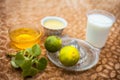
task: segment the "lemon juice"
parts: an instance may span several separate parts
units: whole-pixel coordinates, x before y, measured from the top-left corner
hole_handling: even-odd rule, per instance
[[[10,35],[11,43],[16,47],[20,49],[24,49],[32,46],[35,44],[39,43],[40,39],[39,41],[39,38],[41,34],[40,32],[30,28],[20,28],[15,30],[14,30],[9,33]]]
[[[57,29],[63,27],[64,25],[61,21],[55,20],[48,20],[44,23],[44,27],[45,26],[48,28],[53,29]]]

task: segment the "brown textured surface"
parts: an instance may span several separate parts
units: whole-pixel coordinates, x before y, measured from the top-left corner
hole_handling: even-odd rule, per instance
[[[9,52],[15,52],[9,46],[8,28],[17,24],[22,23],[28,23],[26,22],[34,23],[40,25],[40,20],[44,17],[49,15],[58,16],[65,18],[68,22],[69,24],[67,28],[65,29],[63,33],[68,35],[72,37],[75,37],[81,39],[85,39],[86,19],[86,13],[88,10],[95,9],[102,9],[108,11],[112,13],[117,17],[116,22],[112,28],[111,29],[111,33],[110,31],[109,37],[105,46],[102,50],[100,54],[100,59],[97,65],[91,69],[83,72],[72,72],[66,71],[57,67],[54,65],[49,61],[46,69],[44,72],[40,73],[35,76],[31,78],[25,79],[28,80],[120,80],[120,0],[0,0],[0,80],[24,80],[22,79],[20,71],[18,71],[14,69],[10,66],[9,59],[4,55]],[[44,49],[42,54],[46,56],[45,51]]]

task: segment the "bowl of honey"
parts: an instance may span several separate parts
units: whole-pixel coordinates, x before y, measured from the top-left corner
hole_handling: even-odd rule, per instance
[[[42,28],[39,27],[39,26],[31,24],[21,24],[14,26],[10,27],[8,33],[9,31],[9,35],[11,42],[10,42],[13,48],[14,47],[20,49],[25,49],[31,47],[35,44],[39,44],[40,43],[40,39],[41,39],[43,33]]]
[[[66,29],[67,25],[67,21],[64,19],[60,17],[54,16],[48,16],[46,17],[41,20],[41,24],[44,29],[46,35],[50,36],[51,35],[61,35],[61,34],[65,27]]]

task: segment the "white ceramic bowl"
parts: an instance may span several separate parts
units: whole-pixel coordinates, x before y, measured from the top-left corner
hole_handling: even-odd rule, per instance
[[[45,31],[45,34],[49,36],[50,35],[61,35],[62,32],[65,27],[67,27],[67,21],[64,19],[60,17],[52,16],[48,16],[46,17],[41,20],[41,24]],[[56,20],[61,22],[62,24],[63,22],[63,26],[62,26],[58,28],[50,28],[44,25],[45,22],[49,20]]]

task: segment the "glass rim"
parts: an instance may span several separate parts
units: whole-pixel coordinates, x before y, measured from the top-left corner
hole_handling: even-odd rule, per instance
[[[116,19],[116,17],[111,13],[107,11],[103,10],[93,9],[95,10],[89,10],[87,13],[87,19],[89,15],[94,14],[99,14],[104,15],[111,19],[113,22],[114,23]]]
[[[24,43],[28,42],[26,43],[33,41],[35,41],[39,38],[43,36],[43,28],[41,27],[39,27],[41,29],[37,29],[39,28],[37,27],[31,27],[25,26],[27,27],[23,26],[22,27],[18,27],[14,29],[14,27],[10,27],[8,30],[8,32],[10,40],[11,40],[17,43]],[[37,35],[35,39],[23,41],[24,42],[18,41],[16,41],[10,36],[11,32],[15,30],[20,29],[21,28],[26,28],[33,29],[38,32],[39,32],[39,33],[38,37]],[[20,26],[20,25],[19,24],[19,26]],[[12,30],[12,29],[13,29],[14,30]]]

